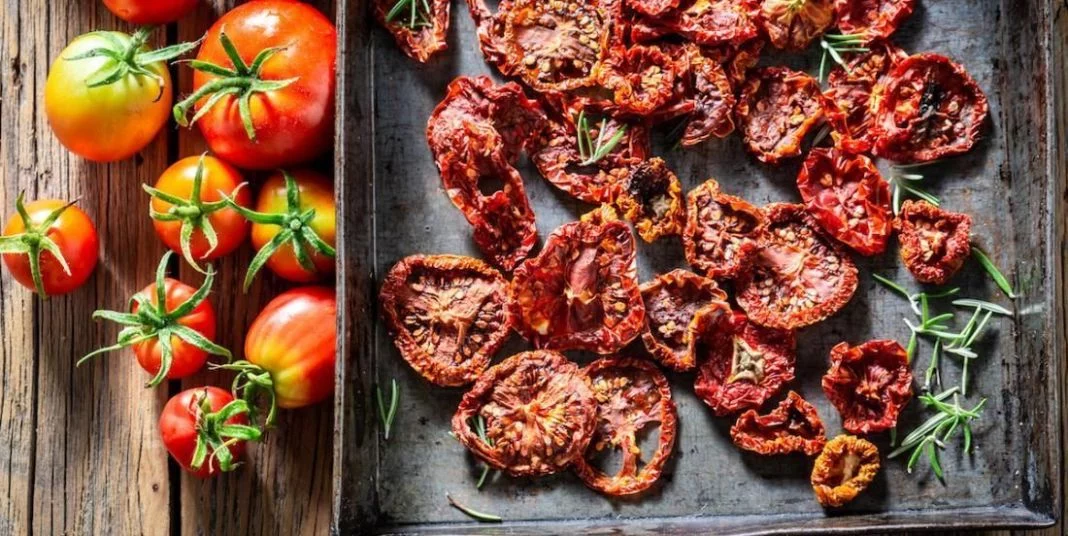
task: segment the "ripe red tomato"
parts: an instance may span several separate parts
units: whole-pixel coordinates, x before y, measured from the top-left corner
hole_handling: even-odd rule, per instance
[[[146,25],[158,25],[174,22],[186,15],[196,8],[199,0],[103,0],[106,7],[118,17],[133,24]]]
[[[194,93],[175,106],[174,113],[180,124],[188,125],[187,113],[195,106],[201,117],[196,121],[212,152],[244,169],[271,169],[308,161],[327,151],[333,142],[336,59],[336,28],[323,14],[308,4],[287,0],[257,0],[239,6],[219,18],[206,35],[197,57],[200,65],[213,64],[212,68],[200,68],[194,73]],[[232,58],[227,49],[237,53]]]
[[[170,336],[170,342],[172,355],[169,370],[165,373],[166,379],[177,379],[188,377],[202,368],[207,359],[208,352],[188,343],[177,336]],[[201,302],[189,313],[179,318],[175,318],[174,322],[189,328],[210,340],[215,340],[216,320],[214,308],[210,302],[206,300]],[[158,338],[152,338],[133,345],[133,350],[141,367],[150,374],[157,375],[160,371],[163,359],[163,349]],[[166,278],[164,282],[166,311],[171,312],[195,294],[197,289],[171,278]],[[157,305],[156,284],[153,283],[142,290],[140,294],[148,299],[151,305]],[[130,311],[136,315],[140,307],[135,302]]]
[[[262,430],[249,425],[247,402],[236,400],[231,393],[216,387],[200,387],[183,391],[169,400],[160,415],[159,428],[165,447],[182,468],[200,479],[235,469],[244,455],[246,441],[257,441],[262,436]]]
[[[17,282],[28,288],[34,289],[42,297],[68,293],[78,288],[86,282],[97,264],[99,242],[96,229],[92,221],[85,212],[69,203],[58,200],[38,200],[24,206],[21,194],[16,201],[17,214],[9,219],[0,238],[0,250],[4,251],[3,260]],[[62,259],[55,256],[58,251]]]

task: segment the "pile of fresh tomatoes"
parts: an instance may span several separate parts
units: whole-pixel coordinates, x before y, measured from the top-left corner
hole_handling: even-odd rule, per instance
[[[159,423],[164,445],[181,467],[203,478],[238,466],[247,442],[259,440],[274,418],[276,408],[297,408],[321,402],[333,392],[336,298],[332,287],[302,285],[273,298],[247,330],[243,361],[232,361],[232,352],[216,343],[216,313],[209,298],[216,275],[211,262],[235,251],[250,239],[256,252],[245,278],[245,289],[264,266],[283,279],[305,285],[333,277],[336,239],[333,178],[311,167],[333,147],[337,29],[325,15],[307,4],[286,0],[252,0],[221,16],[201,40],[153,49],[147,44],[152,29],[143,27],[131,35],[116,31],[94,31],[75,38],[53,62],[46,84],[45,113],[57,139],[72,152],[94,162],[112,162],[132,157],[152,141],[173,117],[180,126],[197,125],[211,152],[183,157],[162,172],[156,184],[143,186],[151,201],[146,220],[170,250],[161,260],[152,283],[131,298],[125,311],[97,310],[92,316],[122,325],[115,344],[85,355],[79,364],[105,352],[131,347],[140,366],[152,376],[147,387],[190,376],[202,370],[210,355],[222,356],[226,363],[212,366],[235,372],[231,391],[209,386],[192,388],[174,396],[164,407]],[[97,263],[100,238],[90,217],[74,204],[53,199],[24,203],[21,195],[0,240],[0,253],[15,279],[42,297],[72,292],[88,281]],[[172,23],[198,7],[198,0],[102,0],[118,17],[135,24]],[[176,104],[168,63],[195,51],[197,57],[185,64],[195,70],[192,93]],[[175,251],[192,268],[205,276],[198,288],[165,276]]]

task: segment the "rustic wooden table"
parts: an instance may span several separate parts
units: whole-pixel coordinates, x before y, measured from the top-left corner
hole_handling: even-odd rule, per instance
[[[42,92],[50,62],[74,36],[95,29],[130,28],[110,14],[98,0],[0,0],[0,204],[6,217],[20,190],[30,198],[80,198],[80,205],[97,222],[102,239],[102,261],[90,282],[73,295],[39,302],[4,273],[0,279],[0,534],[325,534],[330,529],[333,414],[329,403],[301,411],[283,412],[278,431],[252,449],[247,468],[206,482],[190,478],[170,463],[157,431],[157,416],[169,396],[188,386],[228,383],[223,375],[207,372],[166,388],[144,389],[147,377],[127,351],[75,368],[76,357],[114,340],[116,328],[89,320],[95,308],[121,308],[129,296],[148,283],[164,249],[147,221],[147,199],[139,184],[153,182],[171,161],[203,151],[203,143],[195,132],[170,127],[134,160],[107,165],[89,163],[69,154],[52,136],[43,115]],[[240,296],[240,280],[252,252],[247,248],[221,262],[213,300],[219,314],[221,343],[240,353],[244,330],[262,306],[284,285],[270,277],[260,277],[246,296]],[[192,16],[157,33],[158,41],[196,40],[235,0],[209,0]],[[187,93],[191,81],[188,68],[176,68],[178,85]],[[1059,133],[1063,143],[1068,113],[1061,98]],[[1056,17],[1060,35],[1066,35],[1067,7]],[[200,276],[183,268],[177,276],[195,284]],[[1068,86],[1068,73],[1058,68],[1060,90]],[[1040,534],[1064,534],[1059,526]]]

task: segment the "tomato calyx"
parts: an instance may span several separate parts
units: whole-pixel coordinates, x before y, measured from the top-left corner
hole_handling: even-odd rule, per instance
[[[171,338],[176,337],[188,344],[209,354],[225,357],[229,361],[233,357],[229,350],[216,344],[197,331],[178,322],[184,317],[190,314],[208,297],[214,281],[215,270],[209,265],[202,286],[191,296],[172,310],[167,312],[167,289],[165,281],[166,269],[173,252],[168,251],[162,258],[156,272],[155,286],[156,304],[143,294],[135,294],[130,301],[137,306],[134,312],[129,313],[107,310],[95,310],[91,318],[113,321],[125,327],[118,334],[116,344],[101,348],[89,353],[77,361],[77,367],[99,355],[157,339],[161,350],[159,372],[144,386],[153,387],[163,382],[171,368],[174,356]]]
[[[49,213],[44,221],[39,225],[34,225],[24,203],[24,192],[20,192],[16,200],[16,209],[22,221],[25,231],[14,235],[0,236],[0,254],[24,254],[28,257],[32,278],[36,292],[43,300],[48,298],[44,288],[40,260],[43,251],[48,251],[58,262],[67,276],[71,276],[72,272],[58,244],[48,236],[49,229],[66,210],[75,204],[77,200],[68,203]]]
[[[165,79],[150,68],[153,64],[169,61],[185,54],[199,46],[200,41],[181,43],[154,50],[143,50],[153,29],[152,27],[141,27],[130,36],[128,44],[119,38],[117,32],[100,31],[94,33],[107,41],[110,46],[103,46],[63,59],[67,61],[76,61],[90,58],[105,57],[113,60],[85,82],[89,88],[93,88],[106,86],[124,79],[129,76],[153,78],[159,87],[159,93],[155,100],[161,98],[166,83]]]
[[[261,77],[261,72],[266,61],[287,47],[271,47],[263,49],[256,55],[251,63],[246,63],[225,31],[221,30],[219,40],[234,68],[230,69],[210,62],[199,60],[190,60],[190,66],[194,69],[217,77],[206,83],[186,98],[175,105],[173,111],[176,122],[183,127],[192,126],[226,96],[234,96],[238,103],[238,109],[241,120],[249,140],[256,141],[256,132],[252,117],[251,106],[251,97],[256,94],[278,91],[297,81],[299,77],[280,80],[266,80]],[[188,111],[204,98],[208,100],[194,113],[192,120],[188,118]]]
[[[221,472],[228,472],[237,468],[241,462],[235,462],[229,447],[239,442],[260,440],[264,431],[256,426],[228,423],[228,421],[241,414],[249,414],[251,409],[247,401],[240,399],[232,400],[218,411],[214,413],[205,389],[194,399],[198,409],[189,408],[195,415],[197,439],[190,466],[193,470],[199,470],[209,458],[215,459],[216,464],[209,464],[209,470],[217,466]]]
[[[277,409],[277,399],[273,379],[269,371],[260,366],[245,360],[241,360],[226,364],[210,366],[214,370],[225,370],[236,372],[231,389],[234,396],[246,402],[250,419],[254,421],[258,412],[257,401],[261,393],[266,394],[268,401],[268,411],[263,426],[269,428],[275,424]]]

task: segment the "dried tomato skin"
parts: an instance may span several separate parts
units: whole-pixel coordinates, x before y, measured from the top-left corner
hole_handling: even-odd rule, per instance
[[[634,224],[640,236],[647,242],[652,242],[663,236],[677,235],[681,233],[686,220],[685,205],[679,180],[661,158],[651,158],[631,167],[626,177],[619,186],[614,196],[614,204],[626,219]]]
[[[405,15],[400,16],[388,23],[386,19],[388,14],[395,4],[395,0],[376,0],[373,4],[375,17],[379,23],[391,33],[397,44],[406,55],[421,63],[425,63],[435,54],[447,48],[446,37],[449,25],[451,1],[446,0],[433,0],[429,1],[431,26],[410,28],[403,23]]]
[[[970,237],[971,217],[966,214],[946,211],[921,200],[907,200],[902,204],[901,211],[894,224],[898,234],[900,256],[907,269],[919,282],[933,284],[945,284],[958,272],[971,253]]]
[[[831,349],[831,367],[822,380],[822,386],[826,395],[842,416],[844,429],[855,434],[867,434],[885,431],[896,426],[899,413],[912,397],[912,382],[913,378],[906,351],[898,342],[890,340],[873,340],[854,347],[842,342]]]
[[[808,456],[816,456],[822,451],[826,443],[825,428],[815,408],[794,391],[790,391],[785,399],[773,410],[768,414],[760,415],[753,408],[741,414],[730,430],[731,439],[737,447],[766,456],[796,453],[803,453]]]
[[[500,0],[497,5],[497,12],[493,12],[484,0],[466,0],[471,17],[475,24],[480,48],[486,62],[495,65],[502,74],[508,75],[512,69],[507,60],[506,50],[504,39],[504,17],[511,8],[512,0]]]
[[[834,0],[834,5],[838,27],[843,34],[863,34],[869,39],[885,39],[894,33],[897,29],[913,12],[915,5],[915,0]]]
[[[527,260],[515,270],[510,289],[510,303],[518,332],[539,348],[562,350],[586,350],[601,354],[618,352],[641,333],[645,311],[637,281],[635,240],[628,226],[620,221],[608,221],[601,224],[580,221],[564,224],[549,235],[540,254]]]
[[[728,75],[721,65],[709,58],[698,54],[690,59],[690,64],[695,108],[684,130],[680,143],[683,147],[692,147],[712,137],[724,138],[735,130],[734,111],[736,100]]]
[[[452,420],[452,429],[457,439],[480,460],[513,476],[541,476],[559,472],[582,456],[593,434],[597,404],[578,366],[557,352],[538,350],[514,355],[486,370],[463,397]],[[470,423],[478,414],[485,419],[485,432],[492,445],[483,442]],[[539,426],[526,426],[535,420]]]
[[[836,146],[844,151],[857,154],[871,152],[874,141],[872,130],[877,104],[885,87],[886,77],[895,66],[908,56],[899,48],[888,42],[876,42],[868,46],[869,52],[861,54],[850,61],[848,71],[839,66],[832,69],[828,77],[828,88],[825,94],[836,107],[842,118],[841,124],[832,124],[835,128],[831,133]]]
[[[736,107],[736,115],[747,149],[760,161],[769,164],[777,164],[785,159],[801,155],[801,143],[811,130],[826,119],[826,113],[834,109],[833,103],[823,95],[818,82],[809,75],[783,67],[764,67],[751,71],[742,86]],[[800,110],[801,114],[794,114],[795,109]]]
[[[638,45],[630,46],[616,45],[610,48],[606,59],[595,69],[595,75],[598,85],[613,93],[613,115],[632,115],[640,117],[650,116],[671,102],[674,96],[676,79],[681,76],[684,68],[678,61],[665,54],[659,47]]]
[[[510,72],[506,73],[520,77],[529,86],[539,91],[567,91],[591,85],[595,82],[595,73],[607,53],[612,18],[601,2],[587,2],[575,0],[548,2],[541,0],[511,0],[503,25],[505,53]],[[554,44],[554,48],[539,49],[538,45]]]
[[[665,14],[673,10],[679,6],[680,0],[626,0],[626,5],[631,9],[639,13],[655,18]]]
[[[808,212],[825,231],[839,241],[860,254],[868,256],[880,254],[884,251],[893,229],[893,221],[889,185],[881,176],[872,161],[863,155],[849,155],[837,149],[816,148],[811,150],[802,167],[797,178],[797,184]]]
[[[675,9],[655,18],[641,17],[631,25],[629,36],[633,42],[645,42],[673,34],[681,36],[700,45],[741,44],[758,36],[759,30],[754,19],[755,0],[681,0],[680,5]]]
[[[853,500],[868,487],[880,469],[881,463],[877,447],[864,439],[846,435],[839,435],[828,442],[815,461],[811,475],[811,484],[819,503],[825,507],[840,507]],[[847,457],[855,461],[847,462]],[[843,470],[851,469],[848,473]]]
[[[759,255],[760,243],[767,228],[767,219],[762,211],[740,198],[722,193],[717,182],[710,178],[687,195],[687,223],[682,235],[685,254],[688,263],[714,279],[733,279],[749,268],[750,264]]]
[[[753,269],[738,277],[736,300],[753,322],[764,326],[782,329],[799,329],[819,322],[836,313],[850,301],[857,287],[857,268],[851,259],[834,240],[826,236],[819,226],[805,211],[803,204],[773,203],[763,207],[769,223],[760,255],[755,260]]]
[[[588,487],[609,496],[623,496],[636,494],[651,488],[660,477],[664,466],[673,452],[677,433],[677,414],[668,381],[655,365],[645,360],[623,357],[609,357],[595,361],[583,369],[583,373],[598,405],[594,433],[584,456],[577,457],[574,464],[574,471]],[[602,450],[606,447],[622,450],[623,462],[620,472],[609,476],[589,463],[586,457]],[[653,422],[659,423],[658,449],[639,471],[637,464],[642,458],[636,434]]]
[[[896,162],[911,163],[931,161],[968,152],[974,146],[988,114],[988,100],[975,81],[962,66],[941,55],[929,53],[911,55],[896,65],[887,78],[878,100],[872,132],[875,140],[874,149],[876,155]]]
[[[676,371],[682,372],[694,369],[697,364],[696,347],[705,326],[719,326],[717,317],[730,315],[730,307],[727,301],[727,294],[712,280],[682,269],[677,269],[658,276],[653,280],[642,284],[640,288],[646,311],[642,340],[649,353],[664,366]]]
[[[759,11],[759,20],[768,37],[769,42],[776,48],[790,50],[803,50],[823,34],[834,21],[834,0],[772,0],[762,0]]]

